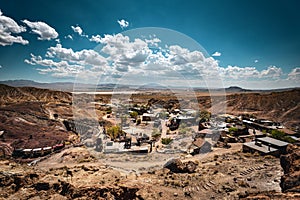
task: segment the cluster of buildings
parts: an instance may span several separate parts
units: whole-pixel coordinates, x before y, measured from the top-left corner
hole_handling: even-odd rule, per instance
[[[140,106],[138,106],[123,108],[118,111],[120,112],[113,112],[108,114],[110,119],[108,120],[114,120],[116,124],[120,124],[122,130],[122,134],[116,138],[110,138],[109,134],[106,133],[104,126],[99,128],[104,130],[92,134],[87,137],[84,136],[80,137],[84,140],[83,142],[86,146],[94,148],[95,147],[97,151],[107,153],[148,153],[152,151],[159,139],[152,137],[153,129],[157,129],[161,131],[161,124],[163,123],[168,125],[169,129],[174,130],[178,128],[181,123],[191,124],[196,125],[195,120],[196,122],[196,111],[189,109],[175,109],[169,112],[162,109],[153,109],[150,107],[143,105]],[[136,112],[134,115],[131,113]]]
[[[168,133],[162,137],[176,138],[176,133],[181,124],[197,128],[185,151],[193,155],[197,154],[210,152],[214,143],[220,142],[226,144],[221,147],[229,147],[228,143],[239,142],[243,143],[243,152],[257,152],[263,155],[271,155],[278,156],[285,153],[286,147],[288,143],[268,136],[268,132],[275,130],[280,130],[288,134],[293,134],[293,132],[285,128],[279,123],[268,120],[252,118],[245,116],[235,116],[227,114],[213,117],[214,119],[199,121],[196,110],[190,109],[174,109],[167,111],[160,109],[155,110],[147,106],[138,106],[132,107],[128,106],[122,113],[110,113],[109,115],[112,119],[115,114],[116,118],[111,120],[120,120],[125,113],[130,120],[126,119],[125,122],[121,120],[122,131],[126,136],[121,136],[116,139],[111,138],[104,132],[101,134],[96,131],[92,131],[89,137],[85,138],[89,147],[96,147],[96,150],[105,153],[148,153],[152,151],[158,141],[157,139],[152,138],[152,128],[156,128],[163,132],[161,127],[163,122],[169,131],[166,132],[172,132],[173,135],[168,135]],[[74,129],[75,124],[69,122],[67,125],[70,130]],[[88,126],[79,126],[85,133]],[[137,113],[134,117],[130,115],[133,111]],[[97,136],[90,140],[87,139],[96,134]],[[299,140],[294,135],[294,139]]]
[[[224,141],[225,140],[231,142],[243,142],[243,152],[248,152],[252,153],[256,152],[262,155],[268,155],[279,156],[286,153],[286,148],[289,143],[278,139],[272,138],[270,133],[274,130],[279,131],[287,137],[292,138],[296,142],[300,141],[299,135],[294,132],[290,130],[285,128],[282,124],[268,120],[252,118],[244,116],[237,117],[229,115],[224,119],[229,123],[224,123],[225,127],[221,130],[221,134],[220,139]]]
[[[280,130],[285,132],[288,134],[293,134],[290,130],[286,129],[279,123],[268,120],[252,118],[245,116],[239,116],[239,117],[227,114],[218,116],[208,121],[197,121],[197,111],[192,109],[173,109],[168,112],[160,110],[153,111],[151,108],[143,106],[144,107],[133,107],[129,108],[128,112],[137,112],[138,116],[134,121],[135,123],[137,118],[143,123],[149,124],[153,123],[155,127],[160,127],[164,122],[169,131],[176,134],[177,130],[183,123],[191,127],[196,125],[199,129],[194,134],[185,152],[192,154],[206,153],[211,151],[214,143],[220,142],[226,143],[221,147],[229,147],[228,143],[240,142],[243,143],[243,152],[257,152],[263,155],[271,155],[278,156],[284,153],[288,143],[268,136],[268,132],[275,130]],[[155,142],[151,137],[151,132],[148,132],[143,129],[138,130],[138,126],[134,123],[123,129],[130,138],[130,145],[128,145],[126,141],[111,141],[103,143],[103,152],[151,152]],[[170,137],[177,138],[174,135],[168,135],[165,137]],[[143,140],[137,138],[144,136]],[[297,140],[295,136],[290,136]],[[143,141],[142,144],[137,141]]]
[[[279,156],[286,153],[286,148],[289,143],[278,139],[272,138],[271,130],[276,130],[280,132],[285,135],[284,137],[292,138],[294,141],[299,142],[300,140],[299,135],[283,126],[280,123],[262,119],[250,118],[246,116],[236,116],[225,114],[216,117],[208,122],[199,122],[198,131],[196,134],[197,136],[194,142],[192,144],[198,148],[202,145],[206,150],[208,145],[204,143],[201,139],[196,139],[198,138],[210,138],[218,144],[221,142],[225,143],[222,147],[230,146],[226,143],[231,143],[239,142],[243,143],[243,152],[248,152],[252,153],[256,152],[262,155],[270,155]]]
[[[146,134],[139,131],[139,133],[133,133],[133,132],[130,128],[126,128],[121,131],[125,134],[121,136],[114,140],[113,141],[110,137],[105,134],[100,135],[97,139],[95,144],[96,150],[97,151],[105,153],[148,153],[152,152],[152,149],[155,143],[154,141],[150,140],[150,137]]]

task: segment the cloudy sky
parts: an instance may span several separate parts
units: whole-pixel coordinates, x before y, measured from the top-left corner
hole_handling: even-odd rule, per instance
[[[0,0],[0,80],[28,79],[41,82],[74,81],[106,83],[123,83],[143,84],[151,82],[168,85],[189,85],[201,87],[210,86],[238,86],[246,88],[273,88],[296,87],[300,86],[300,17],[298,13],[299,1],[244,0],[246,1],[230,0],[185,1],[174,0],[158,1],[136,0],[122,1],[118,0],[100,1],[96,0],[74,1],[67,0],[61,1],[42,1],[33,0],[24,2],[17,0],[10,1]]]

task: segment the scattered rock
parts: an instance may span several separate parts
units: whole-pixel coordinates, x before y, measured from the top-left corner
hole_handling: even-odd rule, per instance
[[[49,183],[41,182],[42,183],[38,183],[34,185],[34,188],[39,191],[43,190],[47,190],[46,191],[50,189],[50,187]]]
[[[232,192],[236,190],[235,189],[228,185],[223,185],[222,188],[224,191],[228,193],[228,192]]]
[[[185,192],[184,193],[185,197],[191,197],[191,193],[187,191]]]

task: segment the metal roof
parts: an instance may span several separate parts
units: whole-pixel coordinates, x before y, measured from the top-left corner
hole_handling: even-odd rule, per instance
[[[261,144],[261,146],[256,145],[255,142],[256,141],[251,141],[253,142],[244,143],[243,145],[247,146],[248,147],[264,153],[274,152],[278,150],[278,149],[267,146],[268,145]]]
[[[23,149],[24,152],[31,152],[33,150],[31,149]]]
[[[253,124],[253,122],[248,120],[242,120],[244,123]]]
[[[178,118],[176,119],[185,120],[189,119],[193,119],[196,117],[189,116],[185,116],[181,115],[176,117]]]
[[[289,143],[279,140],[269,137],[264,137],[262,138],[257,138],[257,140],[263,142],[271,144],[279,147],[283,147],[288,145]]]

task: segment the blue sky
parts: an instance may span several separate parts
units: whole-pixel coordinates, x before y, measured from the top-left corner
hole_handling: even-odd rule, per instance
[[[79,76],[90,81],[101,78],[104,82],[120,82],[125,76],[129,80],[139,76],[141,83],[148,77],[155,77],[163,84],[172,84],[182,77],[192,85],[203,86],[217,76],[224,86],[236,85],[247,88],[269,88],[298,87],[300,82],[300,18],[297,10],[300,6],[299,0],[277,1],[257,0],[239,1],[235,0],[189,1],[154,1],[141,0],[137,1],[98,1],[94,0],[76,1],[21,1],[8,1],[0,0],[0,80],[17,79],[28,79],[42,82],[69,81],[77,80]],[[156,27],[174,30],[165,32],[165,36],[156,33],[157,29],[147,30],[148,35],[139,34],[143,27]],[[114,42],[124,46],[120,49],[112,49]],[[162,54],[151,51],[151,45],[157,47]],[[160,81],[170,75],[170,81]],[[195,52],[200,52],[204,55],[204,59]],[[195,43],[189,43],[189,38],[193,39]],[[138,37],[142,40],[135,42]],[[184,38],[179,33],[186,35]],[[154,38],[158,39],[153,44]],[[129,41],[125,40],[128,35]]]

